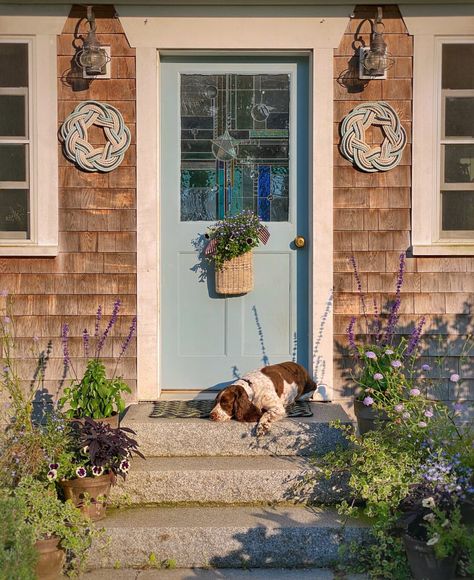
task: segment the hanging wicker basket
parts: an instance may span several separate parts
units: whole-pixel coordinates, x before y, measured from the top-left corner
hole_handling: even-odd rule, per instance
[[[216,268],[215,277],[216,291],[218,294],[231,295],[243,294],[252,291],[254,286],[253,263],[253,254],[251,250],[242,255],[224,262],[221,269]]]

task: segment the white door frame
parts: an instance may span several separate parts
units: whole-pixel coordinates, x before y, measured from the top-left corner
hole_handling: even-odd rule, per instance
[[[274,6],[270,8],[246,6],[196,6],[192,7],[120,6],[118,10],[121,22],[131,46],[136,47],[137,193],[137,312],[139,324],[137,343],[137,400],[153,400],[160,396],[159,371],[160,366],[159,289],[159,213],[160,201],[159,134],[159,76],[160,54],[178,51],[196,54],[223,54],[227,51],[246,51],[253,54],[306,52],[310,54],[310,120],[312,127],[309,148],[313,162],[309,167],[312,193],[308,208],[313,219],[310,225],[310,280],[309,329],[310,350],[313,354],[313,375],[318,384],[317,400],[332,400],[333,362],[333,328],[332,305],[333,277],[333,50],[338,46],[346,27],[351,10],[350,6],[321,7],[317,6]]]

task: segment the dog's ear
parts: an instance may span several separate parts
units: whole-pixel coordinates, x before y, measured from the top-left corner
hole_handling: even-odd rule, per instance
[[[256,422],[262,417],[262,413],[250,400],[244,388],[240,386],[235,386],[238,391],[235,395],[233,412],[235,419],[242,422]]]
[[[220,405],[221,409],[230,417],[232,417],[234,413],[234,405],[235,401],[238,396],[238,389],[241,388],[236,385],[232,385],[227,387],[220,392],[217,397],[215,403]]]

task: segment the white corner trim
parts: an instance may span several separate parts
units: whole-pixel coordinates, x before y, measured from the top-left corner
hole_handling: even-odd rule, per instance
[[[142,6],[117,6],[121,23],[131,46],[138,47],[153,46],[162,50],[170,49],[253,50],[285,50],[323,48],[337,48],[347,25],[352,6],[275,6],[269,7],[255,6],[150,6],[144,11]]]
[[[159,380],[158,370],[159,366],[159,281],[158,277],[159,261],[159,218],[158,175],[159,109],[158,98],[159,92],[158,53],[155,48],[139,47],[136,51],[136,84],[137,88],[136,107],[137,153],[137,317],[139,321],[139,330],[137,338],[137,396],[139,400],[154,400],[158,396],[157,387]]]
[[[17,35],[57,35],[61,34],[71,8],[71,4],[58,5],[54,6],[48,5],[29,5],[7,4],[0,5],[0,34]]]
[[[458,4],[447,2],[440,5],[399,5],[400,12],[407,27],[409,34],[416,36],[419,35],[466,35],[473,34],[474,28],[474,5],[470,4]]]
[[[334,355],[333,330],[333,116],[333,49],[320,49],[314,51],[312,76],[313,80],[312,101],[312,117],[313,127],[311,148],[313,161],[312,168],[312,255],[311,273],[312,285],[312,330],[313,376],[318,385],[314,400],[330,401],[333,397],[333,369]]]

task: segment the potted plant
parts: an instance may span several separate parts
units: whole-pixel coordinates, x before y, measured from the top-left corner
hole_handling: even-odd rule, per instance
[[[100,326],[102,315],[102,309],[100,305],[97,311],[94,336],[91,337],[86,328],[83,332],[83,343],[84,357],[88,359],[85,371],[81,377],[77,373],[69,352],[69,326],[65,324],[62,331],[64,374],[71,372],[74,377],[70,386],[65,388],[59,403],[61,408],[67,407],[66,414],[68,418],[82,420],[87,417],[106,422],[116,429],[119,425],[120,415],[125,409],[125,402],[122,396],[123,393],[131,393],[130,388],[121,377],[117,375],[118,366],[129,345],[136,330],[136,318],[133,318],[128,334],[123,343],[111,377],[107,379],[107,373],[105,365],[101,358],[104,346],[108,337],[118,318],[121,303],[118,298],[114,304],[111,317],[105,329],[101,333]],[[94,347],[94,355],[90,357],[92,347]]]
[[[138,450],[137,442],[127,434],[135,434],[131,429],[125,428],[112,429],[108,424],[87,418],[82,422],[73,422],[71,433],[71,446],[49,465],[48,478],[59,482],[66,498],[70,500],[94,521],[102,519],[105,515],[107,499],[110,493],[111,485],[115,483],[116,477],[121,476],[124,480],[130,468],[130,460],[133,454],[145,458]]]
[[[471,561],[474,556],[474,544],[466,527],[462,523],[457,489],[461,487],[449,462],[439,457],[426,463],[422,469],[423,479],[421,483],[413,485],[409,493],[400,504],[399,509],[402,513],[398,522],[404,531],[403,538],[408,560],[413,577],[417,580],[449,580],[454,577],[458,558],[462,550],[470,550]]]
[[[18,519],[26,525],[31,531],[38,557],[35,570],[36,576],[41,580],[52,580],[58,578],[62,571],[66,561],[66,552],[68,556],[68,566],[75,572],[80,570],[85,560],[86,553],[89,548],[94,534],[89,520],[69,501],[63,502],[57,496],[55,488],[45,483],[28,476],[21,480],[12,491],[12,495],[18,502]]]
[[[401,302],[401,290],[403,283],[405,268],[405,254],[400,254],[395,299],[391,307],[385,328],[383,327],[378,309],[374,303],[375,314],[373,324],[369,321],[366,302],[356,261],[354,257],[350,259],[357,285],[366,328],[370,329],[369,342],[357,343],[355,333],[356,317],[352,318],[347,331],[350,352],[354,359],[354,366],[350,375],[357,386],[357,391],[354,401],[354,412],[357,419],[360,434],[364,434],[370,430],[376,429],[376,425],[388,421],[386,409],[400,402],[410,390],[414,379],[414,366],[416,359],[416,353],[425,321],[424,316],[419,320],[408,339],[402,338],[396,341],[394,340]]]
[[[224,218],[209,229],[205,236],[209,241],[205,250],[205,255],[215,263],[215,274],[216,292],[225,295],[232,295],[243,294],[251,291],[254,285],[253,268],[253,257],[252,250],[261,242],[265,244],[269,238],[268,229],[260,223],[258,216],[248,209],[236,215]]]

